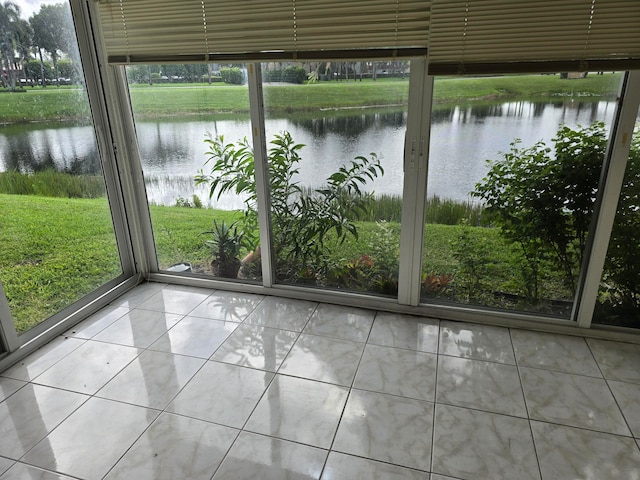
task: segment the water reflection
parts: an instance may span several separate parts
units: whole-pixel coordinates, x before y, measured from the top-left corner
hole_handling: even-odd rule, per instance
[[[611,121],[615,108],[615,101],[561,99],[551,102],[512,101],[508,102],[478,102],[456,105],[435,105],[433,109],[429,166],[429,194],[465,201],[474,186],[487,172],[486,160],[498,158],[499,152],[507,151],[511,142],[519,137],[525,146],[553,138],[559,125],[588,125],[596,120]],[[316,186],[341,165],[357,156],[374,152],[382,156],[382,164],[386,172],[383,180],[366,186],[378,193],[401,194],[403,181],[402,158],[407,113],[401,111],[365,112],[325,111],[312,118],[271,118],[266,121],[267,138],[284,130],[289,131],[296,142],[305,144],[299,179],[302,184]],[[227,118],[168,119],[137,122],[136,127],[149,199],[152,203],[173,205],[178,197],[187,198],[196,193],[204,200],[208,197],[206,188],[196,189],[192,179],[206,161],[206,134],[223,133],[227,141],[235,142],[251,135],[249,118]],[[79,173],[99,173],[100,163],[91,127],[33,124],[0,128],[0,170],[16,169],[28,172],[49,168]],[[242,208],[242,199],[230,195],[214,205],[219,208]]]

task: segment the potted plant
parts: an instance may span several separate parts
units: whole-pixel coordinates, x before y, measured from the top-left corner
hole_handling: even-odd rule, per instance
[[[218,222],[213,220],[213,230],[202,232],[213,237],[205,241],[206,245],[211,249],[212,257],[211,267],[214,276],[229,278],[237,278],[241,263],[239,256],[244,236],[244,231],[240,230],[235,222],[229,225],[224,221]]]

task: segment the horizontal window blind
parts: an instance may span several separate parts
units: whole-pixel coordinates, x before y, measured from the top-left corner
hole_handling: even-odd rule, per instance
[[[640,68],[640,0],[439,0],[432,0],[429,57],[429,72],[434,75],[449,74],[470,74],[563,71],[631,70]]]
[[[220,61],[231,61],[280,59],[361,58],[425,55],[428,42],[430,0],[141,0],[97,0],[101,26],[109,62],[115,64]]]

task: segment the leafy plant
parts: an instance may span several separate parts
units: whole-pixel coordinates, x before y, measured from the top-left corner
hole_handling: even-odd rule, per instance
[[[477,184],[472,195],[482,199],[489,218],[499,226],[503,235],[520,246],[533,282],[540,282],[537,273],[540,269],[540,263],[548,258],[563,275],[566,288],[575,293],[577,273],[582,261],[606,147],[607,139],[603,123],[597,122],[590,126],[573,129],[562,126],[553,140],[554,146],[553,150],[540,141],[531,147],[520,148],[518,140],[511,144],[511,150],[503,155],[502,159],[490,163],[490,170],[482,182]]]
[[[210,249],[212,253],[213,259],[211,264],[214,275],[229,278],[237,278],[239,268],[241,263],[239,257],[243,244],[244,232],[239,230],[236,221],[229,225],[224,220],[219,223],[214,219],[212,230],[202,233],[212,235],[212,239],[206,240],[205,243]]]
[[[300,151],[305,145],[296,143],[287,131],[274,136],[268,151],[268,163],[271,209],[273,247],[276,259],[276,275],[284,281],[309,281],[325,274],[327,269],[327,251],[326,241],[329,236],[340,244],[350,235],[357,237],[357,229],[354,222],[360,213],[365,211],[365,203],[370,194],[362,192],[361,187],[371,180],[384,174],[379,158],[372,152],[370,158],[359,156],[349,163],[342,166],[326,179],[326,185],[311,191],[303,189],[295,179],[299,171]],[[254,155],[251,147],[245,139],[235,144],[226,143],[222,135],[205,139],[209,146],[207,164],[211,164],[209,173],[200,172],[196,177],[196,184],[209,184],[209,196],[218,198],[225,193],[233,193],[244,198],[244,230],[250,232],[248,240],[251,245],[257,245],[257,198],[254,174],[255,170]]]

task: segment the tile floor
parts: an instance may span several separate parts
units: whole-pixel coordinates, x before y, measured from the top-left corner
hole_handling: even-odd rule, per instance
[[[640,345],[636,345],[444,321],[307,302],[186,287],[146,283],[0,375],[0,479],[294,479],[540,479],[640,479]]]

